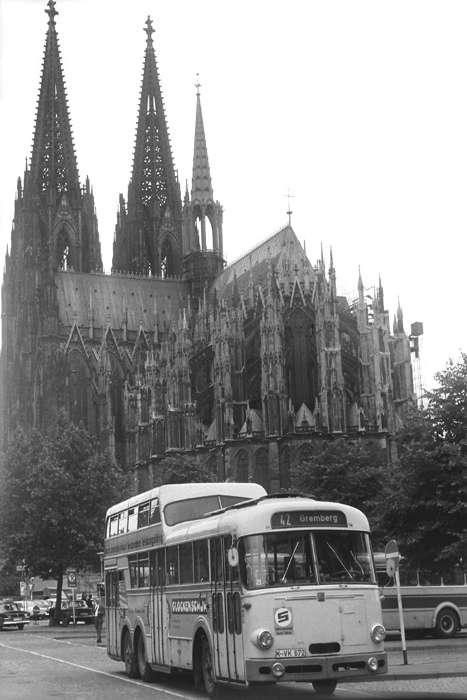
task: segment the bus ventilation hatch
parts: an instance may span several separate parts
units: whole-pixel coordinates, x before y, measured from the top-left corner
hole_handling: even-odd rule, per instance
[[[315,643],[309,645],[309,651],[311,655],[318,654],[327,654],[336,653],[340,651],[340,644],[337,642],[331,642],[329,643]]]

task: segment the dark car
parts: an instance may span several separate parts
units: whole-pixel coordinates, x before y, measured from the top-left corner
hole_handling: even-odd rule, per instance
[[[17,605],[12,601],[2,601],[0,604],[0,630],[16,627],[17,629],[22,630],[25,625],[29,623],[29,620],[24,612],[20,611]]]
[[[77,600],[73,602],[62,602],[62,620],[63,624],[69,624],[74,622],[83,622],[86,624],[90,624],[94,622],[94,611],[82,600]]]

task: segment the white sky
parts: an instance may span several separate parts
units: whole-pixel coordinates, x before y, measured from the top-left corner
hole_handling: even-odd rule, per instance
[[[113,238],[119,192],[126,194],[130,173],[145,42],[144,21],[151,13],[156,31],[154,38],[174,157],[182,185],[191,175],[195,113],[195,75],[199,71],[204,119],[214,192],[224,207],[224,253],[230,262],[287,223],[287,190],[294,194],[292,224],[314,264],[322,241],[326,257],[332,245],[339,293],[356,298],[359,264],[365,286],[374,287],[381,273],[387,306],[392,320],[400,296],[407,331],[414,320],[424,322],[421,363],[426,386],[433,386],[433,374],[467,347],[467,325],[464,319],[467,210],[467,2],[443,0],[341,0],[237,0],[229,2],[214,0],[58,0],[56,17],[80,177],[89,176],[94,189],[105,270],[110,270]],[[25,157],[30,151],[47,21],[45,0],[0,0],[0,251],[9,243],[17,175],[23,175]]]

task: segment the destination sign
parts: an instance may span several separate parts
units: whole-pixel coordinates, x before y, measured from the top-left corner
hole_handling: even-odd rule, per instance
[[[271,518],[271,527],[275,529],[284,528],[317,527],[347,527],[347,520],[345,514],[340,511],[309,510],[307,511],[282,511],[273,514]]]
[[[109,555],[122,553],[141,548],[149,548],[162,544],[162,533],[160,525],[157,525],[144,531],[139,530],[129,533],[123,534],[114,538],[107,539],[104,544],[104,551],[105,555]]]

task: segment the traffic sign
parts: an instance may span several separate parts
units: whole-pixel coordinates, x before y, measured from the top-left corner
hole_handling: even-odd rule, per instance
[[[386,571],[389,577],[393,578],[395,574],[396,568],[396,560],[391,558],[386,560]]]
[[[69,587],[74,588],[77,586],[77,582],[76,571],[70,571],[67,573],[68,585]]]
[[[385,548],[385,555],[386,559],[394,559],[398,563],[400,559],[400,555],[398,545],[396,540],[390,540],[387,544]]]

